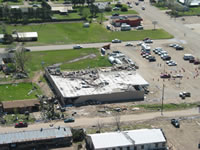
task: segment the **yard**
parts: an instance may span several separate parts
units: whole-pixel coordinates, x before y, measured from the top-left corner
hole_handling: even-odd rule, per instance
[[[35,94],[39,94],[41,93],[37,86],[33,84],[32,86],[32,83],[18,83],[16,84],[6,84],[0,85],[0,92],[1,98],[0,96],[0,101],[4,101],[17,100],[32,99],[36,98]],[[33,90],[33,86],[35,86],[38,88],[34,90],[33,91],[33,92],[29,94],[28,94],[31,90],[32,88]]]
[[[118,38],[124,41],[137,40],[141,40],[147,37],[154,39],[163,39],[172,38],[172,35],[168,34],[168,33],[161,29],[155,30],[150,30],[132,31],[114,32],[107,30],[101,25],[96,23],[92,23],[89,28],[84,28],[82,23],[78,22],[80,23],[58,23],[46,24],[22,26],[22,25],[15,26],[7,25],[7,29],[10,33],[14,30],[16,30],[20,32],[38,32],[39,38],[37,42],[30,42],[26,44],[31,45],[41,45],[56,44],[60,44],[81,43],[87,43],[104,42],[108,42],[116,38]],[[1,34],[3,32],[1,31],[0,31]]]
[[[83,69],[88,67],[92,68],[96,67],[100,67],[111,66],[111,65],[108,60],[107,57],[102,57],[97,49],[93,48],[87,48],[89,49],[73,50],[63,50],[49,51],[33,52],[29,53],[30,57],[30,60],[27,65],[28,70],[30,73],[42,69],[42,61],[45,67],[53,64],[60,63],[61,65],[61,69],[72,69],[70,70],[79,69]],[[73,60],[75,61],[71,62],[69,62]]]

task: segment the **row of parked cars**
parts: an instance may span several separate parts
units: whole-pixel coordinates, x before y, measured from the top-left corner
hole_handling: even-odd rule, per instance
[[[167,51],[164,50],[160,47],[153,49],[153,52],[161,57],[162,60],[166,61],[166,64],[169,66],[175,66],[178,64],[173,60],[171,60],[171,56],[169,55]]]
[[[200,60],[196,58],[191,54],[184,54],[183,58],[185,61],[189,61],[189,63],[194,63],[192,64],[196,65],[200,64]]]
[[[169,47],[171,47],[177,50],[184,50],[184,47],[178,44],[172,43],[174,44],[169,44]]]

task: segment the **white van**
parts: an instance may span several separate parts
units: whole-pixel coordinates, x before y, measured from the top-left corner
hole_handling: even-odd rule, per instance
[[[195,57],[191,54],[184,54],[183,59],[186,60],[191,60],[189,59],[193,58]]]
[[[144,43],[142,43],[141,46],[142,50],[149,51],[151,50],[151,47],[148,45]]]

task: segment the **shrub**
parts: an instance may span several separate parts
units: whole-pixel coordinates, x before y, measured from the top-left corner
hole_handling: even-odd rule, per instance
[[[116,7],[120,7],[121,9],[122,5],[123,4],[119,4],[119,3],[114,6]]]
[[[105,7],[105,11],[108,12],[109,12],[113,9],[112,8],[108,6],[109,7]]]
[[[128,11],[127,7],[123,7],[122,6],[121,11],[126,12],[124,11]]]

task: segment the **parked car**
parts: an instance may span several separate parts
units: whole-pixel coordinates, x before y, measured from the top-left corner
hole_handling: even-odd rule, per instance
[[[74,121],[76,120],[72,117],[64,119],[64,123],[76,122]]]
[[[200,60],[199,59],[195,59],[197,60],[194,60],[193,64],[194,62],[194,65],[196,65],[200,64]]]
[[[137,25],[136,30],[143,30],[143,26],[138,26]]]
[[[133,46],[133,44],[129,42],[128,43],[127,42],[125,46]]]
[[[119,13],[113,13],[112,16],[119,16]]]
[[[189,57],[189,63],[194,63],[195,59],[195,57],[191,57],[190,59]]]
[[[149,62],[153,62],[157,60],[156,59],[155,56],[152,56],[148,58]]]
[[[113,10],[116,11],[120,10],[120,8],[118,7],[114,7]]]
[[[191,93],[189,92],[180,92],[179,95],[180,97],[184,97],[182,96],[187,97],[191,97]]]
[[[140,9],[145,10],[145,6],[141,6],[143,7]]]
[[[115,39],[111,41],[113,42],[111,43],[121,43],[121,40],[117,39]]]
[[[184,50],[184,47],[183,47],[179,45],[178,45],[174,48],[177,50]]]
[[[168,47],[174,47],[178,44],[173,43],[168,45],[170,46]]]
[[[83,47],[79,45],[75,45],[74,47],[73,45],[73,49],[79,49],[83,48]]]
[[[146,43],[153,43],[153,40],[149,39],[143,41]]]
[[[177,63],[173,61],[169,63],[168,62],[168,66],[177,66]]]
[[[169,74],[162,74],[161,73],[160,78],[171,78],[171,75]]]
[[[20,122],[15,124],[15,128],[17,128],[28,127],[28,124],[25,122]]]
[[[135,2],[136,7],[138,4],[139,6],[139,2]]]
[[[165,56],[161,59],[166,60],[171,60],[171,57],[167,55],[168,56]]]
[[[183,75],[181,74],[175,74],[177,75],[173,75],[172,78],[183,78]]]
[[[174,127],[179,128],[180,128],[180,124],[178,119],[171,119],[171,123]]]

